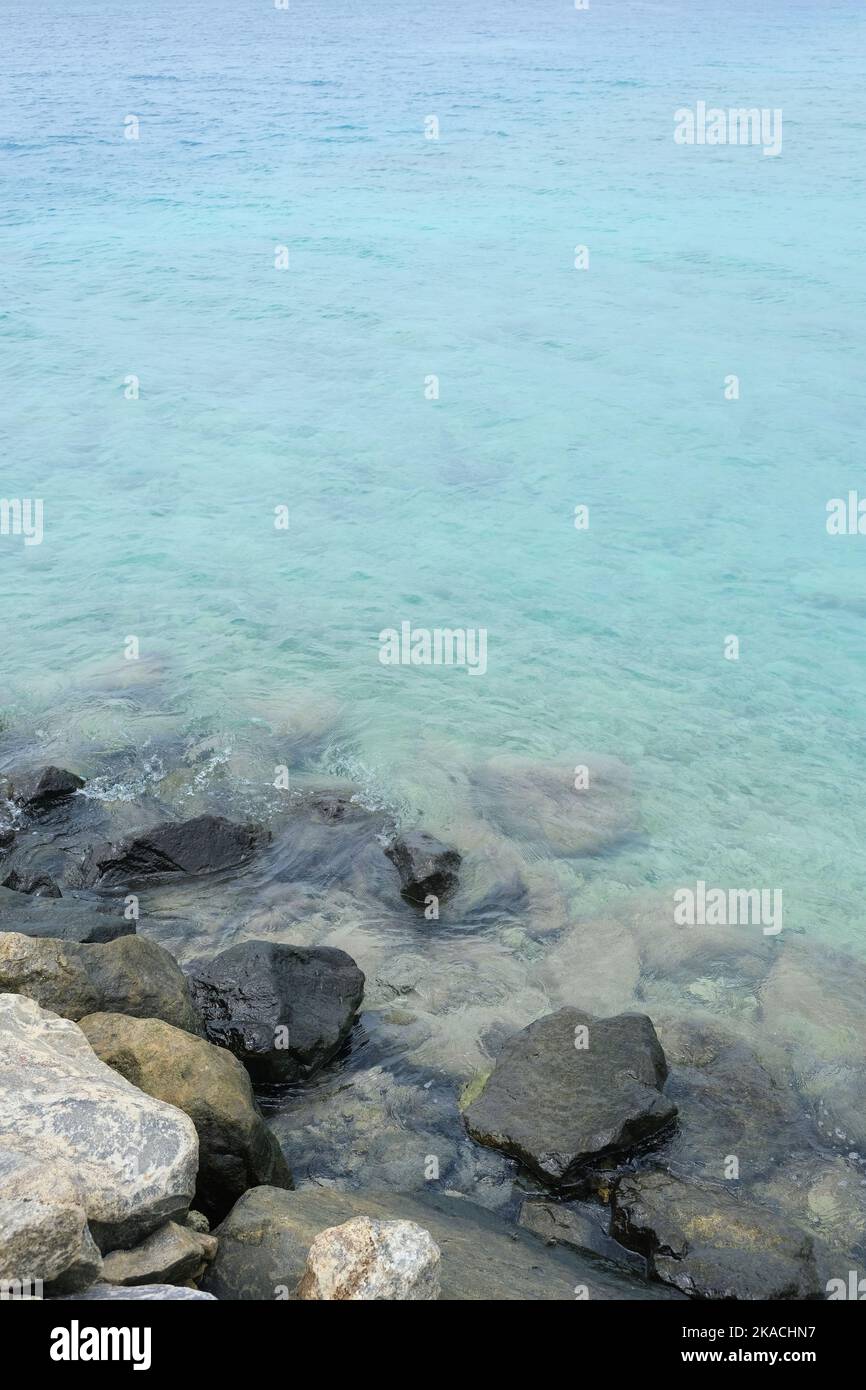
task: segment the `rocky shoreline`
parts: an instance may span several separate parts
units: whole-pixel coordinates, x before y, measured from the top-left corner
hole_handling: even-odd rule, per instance
[[[12,770],[0,789],[0,1288],[40,1287],[44,1298],[393,1299],[817,1299],[866,1259],[866,1124],[862,1102],[866,1036],[866,970],[857,960],[816,951],[802,936],[778,941],[745,931],[675,930],[663,899],[630,904],[619,920],[566,919],[507,854],[477,873],[473,843],[453,845],[366,809],[348,788],[306,788],[273,825],[236,821],[208,810],[182,820],[150,805],[106,806],[87,797],[87,780],[62,767]],[[507,830],[564,857],[600,853],[630,831],[630,794],[622,768],[609,760],[576,821],[546,770],[501,760],[480,768],[474,785],[479,804]],[[255,888],[253,909],[224,932],[221,893]],[[431,943],[454,943],[445,984],[431,961]],[[359,917],[350,943],[330,914],[336,901]],[[532,789],[521,826],[514,804],[518,789]],[[364,939],[365,914],[387,929]]]

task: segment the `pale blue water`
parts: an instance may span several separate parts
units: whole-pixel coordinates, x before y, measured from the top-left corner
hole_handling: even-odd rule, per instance
[[[0,616],[7,760],[25,748],[99,772],[110,749],[148,750],[174,734],[218,734],[253,788],[274,774],[254,753],[259,730],[297,730],[322,733],[307,772],[353,774],[376,796],[449,831],[455,770],[504,752],[571,766],[583,749],[618,756],[631,767],[641,809],[641,834],[618,853],[583,865],[580,907],[591,912],[630,890],[706,881],[782,888],[786,923],[859,950],[864,931],[866,537],[828,537],[825,502],[863,484],[864,351],[863,8],[859,2],[596,0],[585,14],[565,0],[292,0],[288,13],[263,0],[41,0],[3,0],[1,97],[3,496],[45,498],[44,544],[0,536]],[[683,148],[673,144],[673,110],[697,102],[783,108],[784,149],[777,159],[752,148]],[[406,618],[422,626],[487,627],[488,674],[381,667],[376,636]],[[140,637],[142,662],[123,662],[126,635]],[[575,504],[591,506],[589,532],[572,527]],[[576,243],[590,246],[589,272],[571,267]],[[273,529],[276,504],[290,507],[290,533]],[[727,374],[740,375],[741,400],[724,401]],[[739,663],[722,657],[728,633],[741,640]],[[123,139],[126,115],[140,117],[140,140]],[[289,246],[290,269],[274,269],[274,246]],[[129,373],[141,378],[140,400],[123,398]],[[440,400],[424,399],[427,375],[440,376]],[[432,113],[442,138],[423,138]]]

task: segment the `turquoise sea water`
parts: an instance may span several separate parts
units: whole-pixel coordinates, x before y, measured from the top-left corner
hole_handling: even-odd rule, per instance
[[[586,751],[619,757],[630,769],[640,810],[638,834],[618,852],[581,866],[580,906],[589,913],[632,891],[695,882],[783,889],[786,925],[862,952],[864,931],[866,538],[827,535],[825,502],[861,485],[864,382],[863,6],[857,2],[597,0],[583,13],[564,0],[295,1],[283,12],[267,0],[153,0],[143,8],[111,0],[3,0],[0,68],[2,496],[44,498],[44,543],[0,535],[4,759],[40,752],[97,776],[119,747],[142,761],[174,735],[214,736],[253,790],[274,774],[255,754],[259,735],[319,737],[307,772],[354,777],[374,799],[453,832],[454,771],[506,753],[569,768]],[[382,667],[377,634],[401,623],[488,629],[488,672]],[[697,103],[783,109],[784,150],[676,146],[673,112]],[[141,661],[123,660],[127,636],[140,638]],[[590,269],[573,268],[575,245],[589,246]],[[723,398],[728,374],[740,376],[740,400]],[[276,505],[290,508],[289,532],[274,529]],[[591,508],[588,532],[572,524],[579,503]],[[739,662],[722,654],[729,633],[740,637]],[[128,115],[140,118],[138,141],[123,138]],[[439,118],[440,139],[424,139],[427,116]],[[425,399],[425,377],[436,374],[440,399]],[[140,378],[140,399],[125,399],[128,375]],[[289,269],[275,269],[275,246],[288,247]]]

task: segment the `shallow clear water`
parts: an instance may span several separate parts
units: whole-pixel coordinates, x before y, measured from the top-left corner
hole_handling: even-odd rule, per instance
[[[375,5],[156,2],[132,13],[118,0],[11,1],[2,15],[4,495],[45,498],[44,544],[0,537],[5,721],[23,736],[141,745],[165,719],[231,731],[304,703],[341,702],[333,749],[380,790],[442,824],[449,813],[443,761],[516,750],[570,765],[584,748],[618,755],[634,769],[645,836],[615,864],[590,870],[592,902],[626,884],[708,881],[783,888],[787,922],[857,947],[862,923],[864,539],[827,536],[824,505],[861,478],[863,237],[861,62],[864,20],[859,4],[596,3],[584,14],[560,0]],[[488,674],[380,666],[377,633],[406,618],[419,625],[488,628]],[[783,108],[784,151],[675,146],[672,111],[699,100]],[[99,690],[91,671],[121,658],[127,634],[161,670],[158,694],[124,700]],[[590,246],[590,271],[571,268],[575,244]],[[740,375],[741,400],[724,401],[724,376]],[[591,506],[589,532],[573,528],[575,504]],[[727,633],[741,638],[739,663],[722,658]],[[274,530],[273,507],[290,507],[290,532]],[[127,114],[141,118],[139,141],[122,138]],[[290,247],[290,269],[274,269],[275,245]],[[440,400],[425,400],[426,375],[440,376]],[[124,399],[126,375],[140,377],[140,399]],[[428,114],[440,120],[439,142],[423,138]]]
[[[553,929],[695,881],[783,890],[786,928],[862,953],[864,924],[866,537],[829,537],[824,506],[861,484],[864,383],[863,7],[857,3],[594,0],[586,13],[561,0],[434,0],[425,4],[246,0],[160,0],[132,9],[120,0],[8,0],[3,8],[0,107],[3,296],[0,337],[4,377],[2,495],[45,499],[44,543],[0,535],[3,762],[37,754],[74,760],[107,799],[154,792],[175,808],[222,799],[235,812],[272,806],[274,765],[284,761],[300,781],[349,778],[367,801],[454,838],[480,894],[486,857],[530,873]],[[627,765],[637,809],[628,835],[600,855],[566,859],[492,825],[471,790],[478,763],[504,756],[539,759],[565,776],[589,752]],[[508,960],[482,961],[458,1004],[463,1021],[450,1063],[469,1074],[497,1003],[528,990],[512,1021],[536,1016],[545,997],[511,938]],[[673,111],[698,102],[783,109],[784,150],[680,147],[673,142]],[[486,627],[488,671],[381,666],[377,634],[406,620],[423,627]],[[348,901],[307,934],[364,954],[371,946]],[[442,933],[438,969],[452,984],[478,944]],[[188,781],[172,782],[170,749],[203,740]],[[254,901],[273,904],[280,879],[268,860]],[[444,1030],[421,1060],[443,1065]],[[590,247],[590,270],[573,269],[575,245]],[[574,529],[575,505],[590,506],[590,530]],[[740,376],[740,400],[723,397],[728,374]],[[727,635],[740,637],[740,660],[724,659]],[[139,637],[141,660],[123,659],[128,636]],[[289,507],[289,531],[274,529],[277,505]],[[140,118],[139,140],[123,138],[128,115]],[[423,138],[427,116],[439,117],[440,139]],[[440,378],[439,400],[424,397],[429,375]],[[288,247],[289,269],[275,268],[275,247]],[[228,939],[215,911],[211,939]]]

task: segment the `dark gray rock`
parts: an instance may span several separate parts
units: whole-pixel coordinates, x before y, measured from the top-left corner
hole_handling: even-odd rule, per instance
[[[463,1116],[469,1133],[477,1141],[515,1157],[551,1186],[567,1185],[589,1164],[628,1153],[654,1139],[671,1124],[677,1113],[676,1106],[660,1093],[668,1072],[664,1054],[649,1017],[630,1013],[600,1020],[575,1009],[565,1008],[530,1025],[506,1042],[480,1095],[470,1103]],[[588,1047],[578,1046],[577,1029],[588,1028]]]
[[[81,944],[44,938],[34,939],[12,932],[0,933],[0,991],[26,996],[62,1017],[77,1021],[91,1013],[123,1013],[142,1018],[160,1018],[188,1032],[202,1034],[202,1023],[192,1003],[186,979],[173,957],[157,944],[135,934],[102,944]]]
[[[136,934],[135,922],[125,920],[115,905],[110,912],[105,911],[103,903],[67,896],[58,901],[27,894],[0,887],[0,932],[14,932],[30,937],[44,937],[79,943],[104,943],[120,937]]]
[[[457,872],[462,861],[458,851],[444,844],[428,833],[416,830],[401,835],[385,848],[385,852],[398,870],[403,894],[413,901],[423,905],[427,896],[432,894],[441,899],[455,890],[458,880]]]
[[[29,813],[41,812],[48,809],[72,796],[85,785],[84,780],[71,772],[51,765],[31,771],[11,772],[3,779],[2,794]]]
[[[188,821],[169,823],[127,838],[119,843],[100,846],[91,851],[84,873],[87,883],[107,887],[179,874],[196,875],[236,868],[249,861],[268,840],[268,832],[259,826],[235,824],[220,816],[204,815]]]
[[[2,880],[2,886],[10,890],[32,896],[57,899],[62,897],[61,889],[49,875],[22,875],[17,870],[13,870]]]
[[[762,1300],[785,1299],[804,1300],[822,1298],[811,1239],[801,1231],[789,1225],[764,1206],[755,1205],[721,1188],[710,1188],[682,1181],[667,1173],[654,1169],[623,1179],[614,1194],[612,1232],[621,1242],[648,1255],[657,1277],[690,1296],[714,1299]]]
[[[259,1300],[294,1299],[313,1240],[321,1231],[362,1215],[379,1220],[409,1220],[426,1229],[441,1251],[441,1299],[465,1301],[544,1301],[665,1299],[678,1296],[674,1291],[595,1264],[569,1251],[550,1248],[468,1200],[457,1196],[409,1196],[397,1193],[348,1192],[314,1187],[292,1192],[262,1186],[245,1194],[216,1232],[219,1242],[218,1255],[203,1277],[201,1286],[222,1299]]]
[[[309,948],[251,940],[227,949],[209,962],[190,967],[190,982],[193,998],[203,1018],[209,1040],[230,1050],[245,1063],[254,1078],[286,1081],[309,1077],[337,1053],[350,1031],[363,996],[364,975],[346,952],[329,947]]]
[[[517,1223],[549,1244],[561,1245],[585,1255],[591,1255],[619,1265],[626,1265],[640,1275],[646,1274],[647,1261],[644,1256],[623,1246],[609,1234],[611,1216],[610,1208],[594,1202],[584,1201],[561,1203],[528,1198],[522,1205]]]

